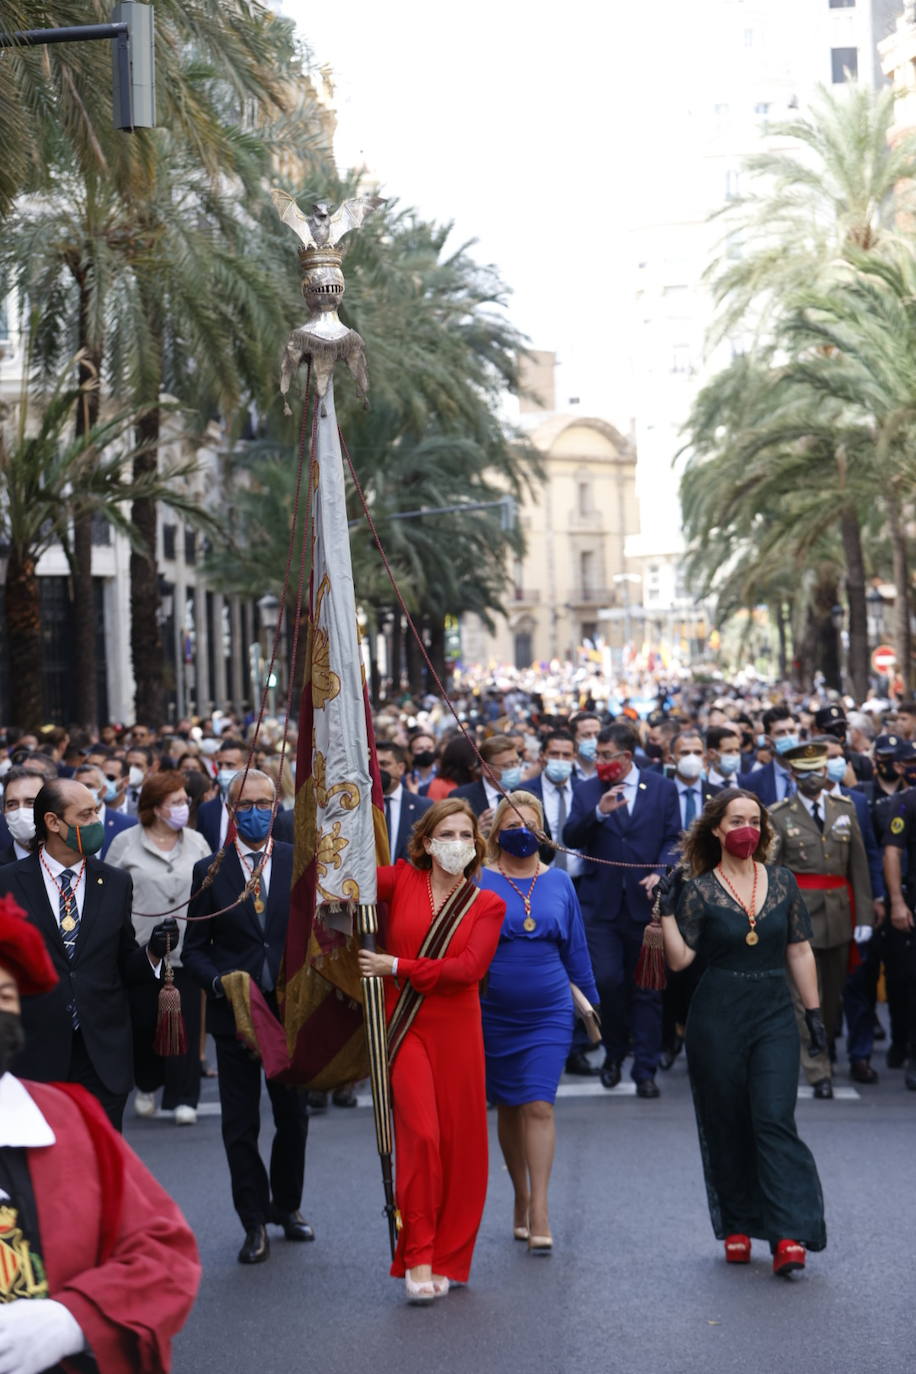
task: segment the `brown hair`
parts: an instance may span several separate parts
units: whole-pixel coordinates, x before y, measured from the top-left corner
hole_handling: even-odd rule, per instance
[[[507,734],[496,734],[483,741],[479,748],[479,752],[485,763],[490,764],[493,758],[500,754],[512,750],[516,752],[518,748],[516,740]]]
[[[433,804],[414,824],[408,843],[407,852],[411,862],[417,869],[430,870],[433,862],[424,847],[424,841],[432,837],[434,831],[441,822],[450,816],[461,814],[471,820],[476,857],[464,868],[464,877],[471,877],[479,868],[484,858],[486,843],[479,830],[477,818],[467,802],[459,798],[447,798]]]
[[[497,858],[500,852],[498,837],[507,813],[515,812],[517,808],[526,807],[534,811],[537,817],[537,828],[543,832],[544,827],[543,808],[538,798],[524,789],[519,789],[508,794],[500,801],[495,812],[487,841],[486,858],[491,863]]]
[[[755,803],[759,808],[760,826],[760,840],[753,855],[755,861],[764,863],[770,847],[772,832],[766,809],[755,794],[749,790],[736,788],[725,788],[709,799],[687,833],[682,846],[683,861],[692,877],[711,871],[721,860],[722,847],[719,840],[712,832],[719,827],[730,804],[738,799],[746,799]]]
[[[155,808],[163,803],[166,797],[175,792],[187,790],[185,774],[175,769],[162,772],[157,772],[149,776],[143,784],[139,795],[137,816],[140,824],[145,827],[151,826],[155,820]]]

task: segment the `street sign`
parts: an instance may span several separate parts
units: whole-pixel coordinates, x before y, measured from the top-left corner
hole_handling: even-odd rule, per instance
[[[871,654],[871,667],[876,674],[884,676],[892,672],[896,665],[896,653],[892,646],[885,645],[878,645]]]

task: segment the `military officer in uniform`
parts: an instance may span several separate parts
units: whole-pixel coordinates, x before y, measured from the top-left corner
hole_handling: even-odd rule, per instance
[[[824,1020],[829,1036],[833,1038],[840,1023],[842,995],[847,973],[851,938],[864,945],[871,938],[874,916],[867,857],[853,802],[846,796],[823,793],[828,786],[826,745],[810,742],[796,746],[783,754],[783,762],[790,766],[796,786],[795,793],[768,809],[775,836],[770,862],[787,866],[796,877],[811,918],[812,935]],[[825,1099],[833,1097],[831,1066],[827,1052],[813,1057],[806,1052],[807,1038],[802,1033],[802,1066],[816,1098]],[[800,1026],[804,1030],[803,1010],[799,1001],[795,1004]]]

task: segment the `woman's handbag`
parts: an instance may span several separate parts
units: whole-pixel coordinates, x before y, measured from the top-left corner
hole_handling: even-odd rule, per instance
[[[601,1032],[600,1019],[598,1013],[578,986],[570,981],[570,987],[575,1013],[582,1020],[590,1044],[594,1045],[598,1044],[601,1038]]]

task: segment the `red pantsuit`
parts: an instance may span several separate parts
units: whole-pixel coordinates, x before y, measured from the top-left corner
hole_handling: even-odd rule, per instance
[[[403,861],[379,870],[378,899],[389,904],[386,951],[399,959],[398,983],[407,980],[425,997],[392,1067],[397,1202],[404,1223],[391,1273],[397,1277],[418,1265],[431,1264],[433,1272],[459,1282],[466,1282],[486,1196],[488,1161],[484,1057],[479,988],[496,950],[506,904],[492,892],[480,891],[440,960],[414,957],[428,931],[432,917],[427,873]],[[390,1018],[400,991],[391,979],[387,981],[387,1011]]]

